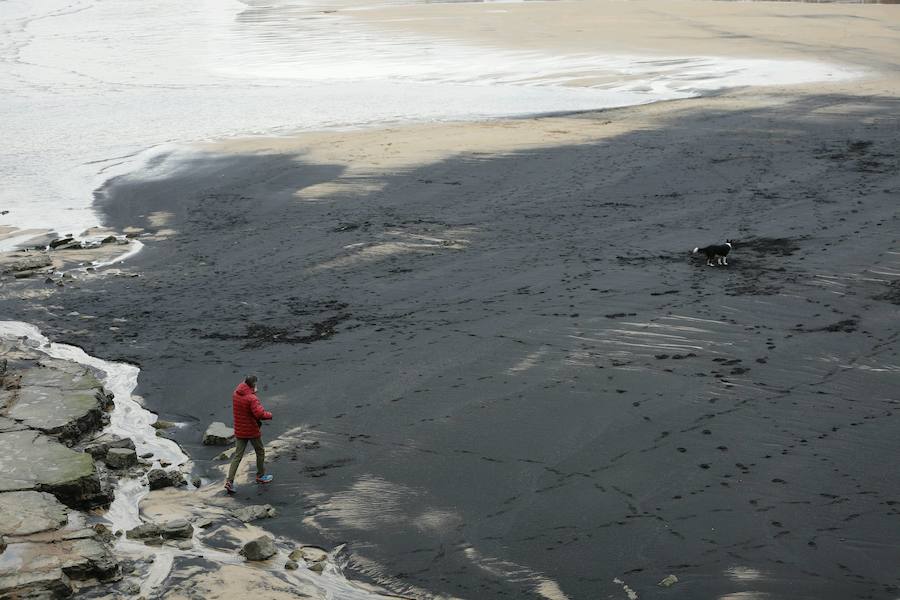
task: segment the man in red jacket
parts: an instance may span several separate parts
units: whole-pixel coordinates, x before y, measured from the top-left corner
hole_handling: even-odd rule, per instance
[[[268,483],[272,481],[272,475],[266,474],[264,464],[265,452],[261,437],[260,425],[262,420],[272,419],[272,414],[264,409],[256,395],[258,377],[251,375],[238,385],[233,394],[233,409],[234,429],[236,444],[234,455],[225,484],[225,488],[228,493],[234,493],[234,478],[243,456],[248,442],[252,444],[256,454],[257,471],[256,478],[257,483]]]

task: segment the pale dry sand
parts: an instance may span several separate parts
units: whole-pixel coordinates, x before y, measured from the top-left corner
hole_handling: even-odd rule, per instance
[[[748,58],[817,60],[858,69],[862,76],[854,80],[792,86],[741,89],[706,97],[604,111],[610,118],[589,120],[563,116],[450,124],[422,124],[357,131],[301,133],[295,136],[242,138],[198,146],[204,152],[248,154],[293,154],[306,163],[342,165],[346,169],[339,179],[298,190],[297,197],[306,200],[324,199],[336,195],[379,191],[384,177],[457,156],[486,157],[542,147],[595,142],[635,131],[661,127],[684,111],[712,110],[734,112],[776,106],[808,94],[844,94],[861,98],[895,97],[900,89],[900,11],[896,6],[767,2],[738,2],[645,0],[632,2],[602,0],[590,2],[443,3],[355,9],[351,2],[344,11],[353,19],[393,36],[414,35],[463,42],[485,47],[560,53],[615,53],[673,57],[718,56]]]

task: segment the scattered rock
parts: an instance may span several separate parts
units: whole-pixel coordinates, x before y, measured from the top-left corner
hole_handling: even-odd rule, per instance
[[[131,596],[140,594],[141,590],[141,586],[135,581],[130,581],[125,584],[122,588],[122,593]]]
[[[27,535],[58,528],[66,524],[68,517],[68,509],[53,496],[46,493],[34,491],[14,491],[0,494],[0,534],[18,536]]]
[[[243,545],[239,553],[251,561],[257,561],[266,560],[277,553],[273,538],[266,536],[261,536]]]
[[[163,430],[175,427],[175,423],[165,420],[159,419],[150,425],[157,430]]]
[[[233,447],[215,456],[216,460],[231,460],[233,457],[235,452],[235,448]]]
[[[68,236],[50,241],[49,246],[52,249],[72,243],[74,240],[73,236],[70,235]]]
[[[202,479],[198,476],[194,476],[191,480],[193,487],[197,488],[201,487],[202,483]]]
[[[194,528],[186,519],[176,519],[166,522],[160,526],[160,533],[163,538],[168,539],[185,539],[190,538],[193,534]]]
[[[292,560],[288,560],[290,561],[287,561],[284,568],[287,570],[297,570],[299,565],[298,564],[298,563]]]
[[[178,541],[177,547],[182,550],[189,550],[193,548],[193,542],[189,539],[185,540],[183,540],[179,542]]]
[[[129,539],[135,539],[144,540],[152,538],[157,538],[161,536],[161,529],[157,524],[150,522],[144,523],[132,529],[127,531],[126,536]]]
[[[320,574],[324,571],[326,564],[325,562],[316,562],[307,567],[309,570],[314,572]]]
[[[304,546],[291,553],[290,558],[294,560],[301,558],[307,563],[315,563],[325,561],[328,556],[328,552],[320,547],[312,546]]]
[[[148,474],[148,482],[150,490],[155,490],[170,487],[179,487],[187,484],[182,473],[176,470],[166,471],[162,469],[152,469]]]
[[[107,466],[113,469],[125,469],[137,465],[137,456],[135,450],[126,448],[110,448],[105,457],[105,462]]]
[[[209,425],[204,434],[202,440],[202,445],[227,445],[234,442],[234,430],[221,422],[214,422]]]
[[[201,518],[194,522],[194,526],[199,529],[205,529],[212,525],[215,522],[209,518]]]
[[[675,575],[669,574],[656,585],[663,587],[670,587],[679,581]]]
[[[278,515],[275,508],[268,504],[265,505],[253,505],[232,511],[235,517],[244,522],[249,522],[260,519],[267,518],[272,518]]]
[[[106,244],[117,243],[117,238],[113,234],[102,239],[100,243],[102,244]]]
[[[140,455],[141,460],[142,459],[148,459],[153,457],[154,456],[153,452],[147,452]]]

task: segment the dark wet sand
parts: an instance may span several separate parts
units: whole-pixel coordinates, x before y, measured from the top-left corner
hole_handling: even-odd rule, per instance
[[[1,308],[103,358],[135,361],[143,368],[138,391],[163,418],[191,423],[175,435],[204,468],[214,452],[196,444],[209,420],[230,420],[230,391],[244,372],[258,371],[263,381],[262,401],[276,416],[263,433],[269,439],[302,425],[307,443],[272,464],[277,482],[263,491],[240,490],[247,503],[270,502],[282,513],[269,529],[313,543],[348,543],[358,573],[419,596],[422,590],[466,598],[626,598],[618,578],[644,598],[768,598],[896,598],[900,590],[900,535],[898,311],[900,284],[897,207],[900,190],[897,99],[821,96],[763,98],[756,109],[696,111],[683,102],[664,125],[592,144],[450,160],[390,177],[380,192],[319,202],[296,201],[294,191],[341,175],[337,165],[306,164],[290,156],[210,156],[199,158],[166,180],[116,179],[97,198],[111,227],[153,227],[146,215],[170,210],[176,236],[149,244],[129,266],[141,277],[100,279],[67,287],[54,296],[49,312],[6,303]],[[688,250],[729,237],[738,239],[728,268],[708,268]],[[626,119],[631,109],[578,116],[574,121]],[[74,333],[85,325],[69,312],[94,315],[89,334]],[[680,582],[665,591],[655,584],[671,572]]]

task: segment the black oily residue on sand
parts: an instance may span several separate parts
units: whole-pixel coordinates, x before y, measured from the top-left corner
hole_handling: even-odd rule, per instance
[[[197,444],[208,421],[230,421],[230,391],[244,373],[256,370],[265,384],[260,397],[276,417],[263,433],[268,439],[301,425],[311,430],[273,466],[274,485],[239,489],[239,502],[275,504],[274,531],[326,545],[347,542],[356,576],[373,578],[404,594],[424,590],[466,598],[537,598],[559,587],[568,599],[623,598],[619,577],[642,597],[705,598],[756,591],[777,598],[895,598],[900,584],[900,481],[894,476],[898,451],[896,284],[874,272],[896,270],[898,101],[819,96],[751,112],[682,111],[664,127],[627,134],[604,143],[536,150],[499,158],[461,157],[387,179],[380,192],[314,201],[296,200],[295,190],[341,175],[337,166],[311,165],[287,156],[201,157],[163,181],[114,180],[98,201],[110,226],[153,228],[150,213],[171,212],[172,239],[148,245],[127,267],[141,276],[98,278],[67,286],[53,297],[51,312],[2,307],[99,356],[141,364],[139,392],[165,418],[192,424],[176,433],[201,466],[215,453]],[[706,268],[690,248],[736,237],[729,268]],[[655,584],[671,572],[680,582],[663,593]],[[95,316],[88,330],[71,312]],[[617,118],[617,111],[579,118]]]

